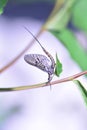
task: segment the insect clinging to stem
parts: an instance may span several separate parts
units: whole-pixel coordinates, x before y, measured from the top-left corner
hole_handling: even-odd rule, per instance
[[[47,57],[43,55],[39,54],[28,54],[24,56],[24,59],[27,63],[36,67],[43,71],[48,73],[48,79],[47,83],[51,83],[49,82],[51,81],[54,74],[55,64],[55,60],[54,59],[48,51],[43,47],[39,41],[30,31],[31,30],[28,30],[24,25],[24,27],[33,37],[41,47],[44,52],[47,56]]]

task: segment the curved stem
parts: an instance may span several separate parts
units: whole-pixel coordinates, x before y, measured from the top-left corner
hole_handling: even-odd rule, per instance
[[[34,43],[35,39],[32,39],[32,41],[28,43],[28,45],[23,49],[25,50],[23,50],[10,62],[6,65],[0,69],[0,73],[4,72],[4,71],[10,67],[23,55],[27,50],[31,48]],[[42,27],[41,30],[37,33],[36,37],[38,38],[41,34],[43,31]]]
[[[87,71],[82,71],[84,72],[81,72],[71,76],[58,80],[52,82],[51,85],[52,85],[65,82],[71,81],[77,78],[86,74],[87,74]]]
[[[13,91],[17,91],[31,89],[38,88],[52,85],[61,83],[71,81],[83,75],[87,74],[87,71],[82,71],[84,72],[81,72],[71,76],[58,80],[52,82],[47,84],[46,82],[44,83],[37,84],[28,86],[12,87],[14,88],[10,87],[12,88],[0,88],[0,92],[4,92]]]

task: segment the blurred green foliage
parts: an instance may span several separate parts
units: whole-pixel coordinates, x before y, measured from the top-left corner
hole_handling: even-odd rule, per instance
[[[86,105],[87,107],[87,91],[80,81],[78,80],[74,80],[73,82],[77,85],[81,93],[83,98]]]
[[[87,54],[86,50],[79,42],[75,34],[75,30],[77,30],[78,34],[80,30],[81,31],[85,33],[87,36],[87,0],[61,0],[57,1],[55,6],[53,12],[47,22],[45,26],[45,30],[46,29],[52,33],[57,39],[61,41],[61,45],[62,43],[67,49],[73,59],[80,67],[83,71],[86,70],[87,70]],[[80,90],[84,100],[87,106],[87,91],[83,85],[82,85],[80,81],[76,80],[75,82],[78,86]],[[72,27],[72,29],[69,25],[68,27],[69,23],[71,23]],[[58,7],[61,6],[60,8]]]
[[[57,33],[54,31],[52,32],[62,43],[68,50],[71,56],[74,60],[75,61],[78,63],[82,70],[86,70],[87,68],[87,54],[83,47],[80,45],[73,32],[71,31],[73,30],[66,29],[60,32],[61,33]]]
[[[49,18],[45,25],[45,29],[49,31],[55,36],[56,36],[57,39],[61,41],[61,45],[62,43],[67,49],[74,61],[80,66],[82,70],[87,70],[87,65],[86,58],[87,60],[87,55],[86,51],[83,47],[79,42],[75,34],[75,30],[77,30],[77,32],[82,31],[86,32],[87,24],[87,18],[86,14],[87,6],[87,1],[85,0],[59,0],[55,2],[57,3],[56,4],[54,8],[53,12]],[[76,28],[74,29],[70,28],[68,25],[70,22],[73,28]]]
[[[83,31],[86,31],[87,33],[87,0],[78,0],[78,1],[73,8],[72,15],[72,22],[75,27]]]
[[[8,0],[0,0],[0,14],[2,14],[5,6],[6,5]]]

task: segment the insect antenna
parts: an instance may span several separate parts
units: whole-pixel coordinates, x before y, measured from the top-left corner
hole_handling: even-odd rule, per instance
[[[43,50],[43,47],[39,41],[33,34],[29,29],[24,26],[23,26],[33,37],[39,44]]]
[[[49,83],[52,79],[52,75],[55,73],[50,71],[53,70],[54,70],[55,66],[55,62],[54,59],[48,51],[46,51],[46,50],[41,44],[39,41],[33,34],[29,29],[28,31],[28,28],[24,27],[26,26],[23,26],[33,37],[37,42],[38,44],[39,42],[39,46],[40,45],[42,49],[49,58],[50,58],[51,62],[51,70],[47,72],[48,74],[48,82],[46,83]]]
[[[42,49],[45,53],[50,59],[52,63],[52,67],[54,68],[55,67],[55,63],[54,59],[48,51],[46,51],[46,50],[41,44],[39,41],[33,34],[29,29],[24,26],[23,26],[33,37],[39,44],[40,45]]]

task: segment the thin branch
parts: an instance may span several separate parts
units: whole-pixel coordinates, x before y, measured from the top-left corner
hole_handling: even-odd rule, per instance
[[[44,83],[37,84],[28,86],[12,87],[14,88],[10,87],[12,88],[0,88],[0,92],[6,92],[17,91],[24,90],[37,88],[44,87],[52,85],[66,82],[71,81],[77,78],[86,74],[87,74],[87,71],[82,71],[84,72],[81,72],[71,76],[58,80],[52,82],[47,84],[46,82]]]
[[[71,81],[77,78],[86,74],[87,74],[87,71],[82,71],[84,72],[81,72],[71,76],[58,80],[52,82],[51,85],[57,84],[65,82]]]
[[[10,62],[6,65],[0,69],[0,73],[4,72],[6,70],[10,67],[19,59],[20,59],[20,58],[27,50],[31,48],[34,43],[35,39],[32,40],[32,41],[28,43],[28,45],[23,49],[25,50],[23,50]],[[37,33],[36,37],[38,38],[41,34],[43,31],[43,29],[42,29]]]
[[[42,84],[38,84],[27,86],[14,87],[8,88],[0,88],[0,92],[5,92],[18,91],[24,90],[37,88],[46,86],[46,83],[40,83]]]

